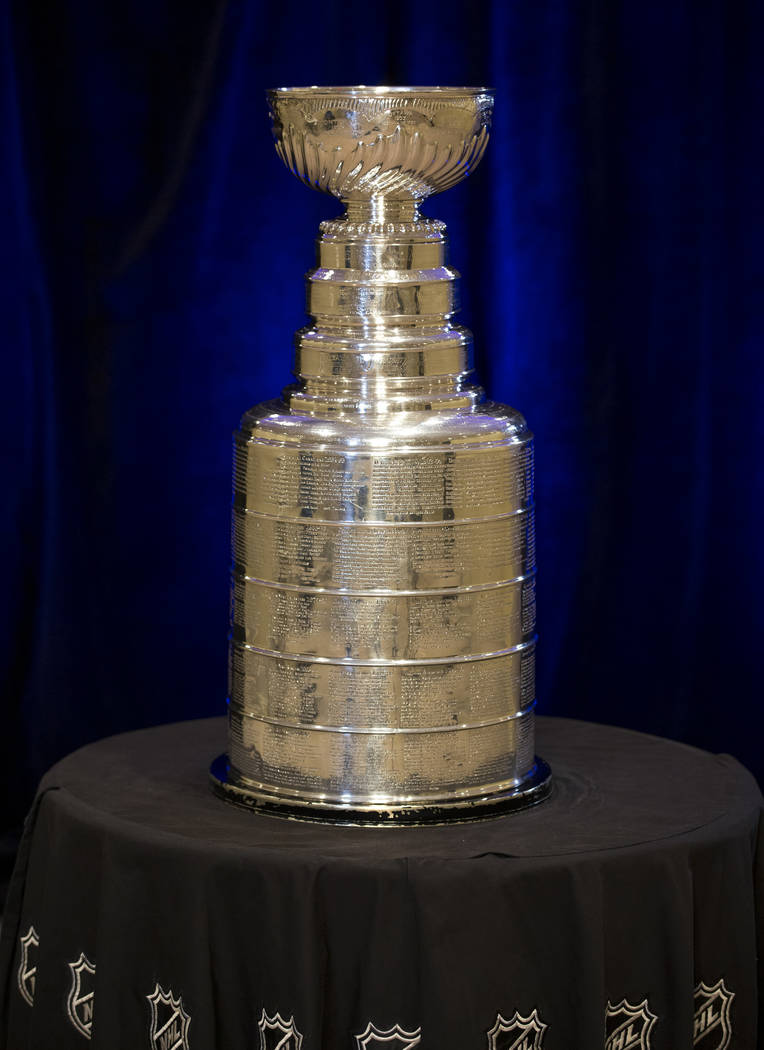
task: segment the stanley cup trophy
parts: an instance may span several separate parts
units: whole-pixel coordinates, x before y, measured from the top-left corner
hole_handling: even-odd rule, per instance
[[[483,817],[537,803],[550,793],[550,768],[534,754],[535,573],[532,436],[518,411],[486,400],[472,373],[471,333],[451,320],[458,307],[457,272],[447,265],[445,224],[419,215],[420,201],[461,181],[479,161],[487,144],[493,98],[484,88],[308,88],[269,91],[276,151],[303,183],[342,199],[345,216],[321,223],[316,268],[307,275],[307,307],[314,323],[296,334],[295,385],[245,414],[235,438],[232,607],[228,752],[211,767],[213,788],[224,797],[255,810],[287,816],[356,824],[417,824]]]

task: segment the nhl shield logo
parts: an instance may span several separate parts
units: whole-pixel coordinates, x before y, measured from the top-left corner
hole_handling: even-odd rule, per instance
[[[181,997],[175,998],[170,990],[166,994],[157,982],[154,992],[147,997],[151,1007],[151,1017],[150,1040],[151,1050],[189,1050],[188,1033],[191,1019],[184,1009]]]
[[[20,962],[17,974],[17,982],[20,993],[28,1005],[32,1006],[34,1001],[37,967],[37,950],[39,946],[39,938],[33,926],[30,927],[26,935],[20,938]]]
[[[79,1033],[90,1040],[92,1033],[94,1002],[94,980],[96,968],[82,952],[77,962],[70,962],[69,967],[73,978],[67,1000],[67,1013],[72,1024]]]
[[[489,1050],[542,1050],[544,1034],[548,1026],[542,1022],[536,1009],[529,1016],[525,1017],[516,1012],[511,1020],[507,1021],[499,1013],[493,1028],[487,1033]]]
[[[300,1050],[303,1037],[296,1028],[293,1015],[287,1023],[278,1012],[271,1018],[264,1008],[258,1025],[260,1036],[260,1050]]]
[[[702,982],[699,983],[694,992],[694,1011],[693,1046],[706,1050],[727,1050],[732,1037],[731,1014],[731,1007],[735,994],[727,990],[723,978],[711,987]]]
[[[391,1028],[383,1030],[378,1028],[370,1022],[362,1034],[356,1036],[357,1050],[367,1050],[367,1048],[384,1046],[384,1050],[412,1050],[421,1043],[421,1027],[411,1031],[406,1031],[397,1024]]]
[[[624,999],[615,1007],[608,1001],[606,1015],[605,1050],[650,1050],[650,1034],[658,1019],[650,1010],[647,999],[635,1007]]]

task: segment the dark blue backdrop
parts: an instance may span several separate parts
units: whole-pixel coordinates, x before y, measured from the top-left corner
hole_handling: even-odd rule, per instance
[[[424,210],[450,223],[453,263],[465,273],[463,320],[474,329],[480,372],[493,396],[521,407],[538,435],[540,710],[627,725],[735,754],[762,776],[762,450],[762,144],[764,7],[755,0],[612,0],[469,3],[422,0],[404,9],[374,4],[88,0],[65,4],[30,0],[2,12],[5,237],[0,242],[4,350],[2,423],[5,449],[2,615],[1,827],[9,847],[41,772],[61,754],[95,737],[152,723],[224,712],[225,703],[230,434],[245,407],[276,392],[290,377],[292,332],[304,322],[302,274],[310,266],[317,223],[338,207],[292,180],[273,152],[263,94],[265,86],[308,83],[490,83],[498,93],[492,144],[474,177]]]

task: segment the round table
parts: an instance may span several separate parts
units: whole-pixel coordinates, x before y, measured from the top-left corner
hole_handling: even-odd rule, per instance
[[[0,1049],[61,1050],[89,1045],[102,1050],[420,1050],[647,1050],[755,1050],[758,1011],[757,936],[762,933],[761,870],[756,857],[762,798],[754,780],[735,760],[630,731],[569,720],[540,718],[537,746],[556,776],[553,796],[534,809],[472,824],[416,828],[351,828],[299,822],[247,813],[212,796],[207,779],[208,762],[226,747],[224,719],[187,722],[116,736],[84,748],[57,764],[45,777],[28,821],[9,895],[0,944]]]

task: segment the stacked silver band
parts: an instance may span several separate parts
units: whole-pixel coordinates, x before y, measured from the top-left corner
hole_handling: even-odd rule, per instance
[[[284,89],[270,93],[277,149],[302,180],[343,197],[347,215],[321,225],[317,266],[308,276],[308,309],[315,323],[297,334],[296,385],[245,415],[235,441],[229,755],[213,768],[213,782],[225,796],[253,808],[316,819],[406,823],[474,816],[537,801],[549,792],[549,770],[534,754],[535,573],[532,436],[519,412],[487,401],[472,380],[471,333],[453,324],[458,274],[447,265],[444,226],[418,216],[419,199],[464,177],[486,147],[492,99],[483,89]]]

